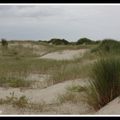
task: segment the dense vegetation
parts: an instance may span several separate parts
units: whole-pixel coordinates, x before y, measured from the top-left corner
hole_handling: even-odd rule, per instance
[[[80,38],[76,43],[77,45],[82,44],[92,44],[93,42],[93,41],[87,38]]]
[[[112,39],[105,39],[102,41],[101,42],[96,48],[92,49],[92,52],[107,53],[107,54],[110,53],[110,54],[113,53],[117,54],[118,53],[119,55],[120,49],[120,42]]]
[[[70,43],[66,40],[64,39],[60,39],[54,38],[50,40],[47,42],[55,45],[68,45]]]

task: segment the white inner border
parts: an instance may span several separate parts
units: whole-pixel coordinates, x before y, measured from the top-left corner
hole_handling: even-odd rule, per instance
[[[110,4],[104,3],[98,3],[100,4],[94,3],[95,4],[90,3],[86,4],[88,3],[53,3],[55,4],[50,3],[46,4],[48,3],[40,3],[42,4],[38,3],[32,3],[34,4],[30,3],[28,4],[24,3],[20,3],[16,4],[18,3],[11,4],[13,3],[6,4],[2,3],[4,4],[0,4],[1,7],[1,5],[6,6],[14,5],[18,6],[22,5],[23,6],[28,6],[37,5],[38,6],[47,5],[51,6],[49,5],[56,5],[60,6],[60,5],[64,6],[69,5],[69,6],[74,5],[81,6],[79,5],[83,6],[81,5],[88,6],[92,5],[97,6],[95,5],[100,6],[104,6],[102,5],[107,6],[119,6],[120,4],[120,3],[108,3]],[[0,115],[0,117],[7,117],[5,116],[12,117],[22,117],[20,116],[25,117],[110,117],[111,116],[116,117],[120,116],[120,115]]]
[[[112,3],[106,4],[108,3],[104,4],[106,3],[98,3],[100,4],[96,3],[92,4],[93,3],[52,3],[54,4],[50,3],[40,3],[42,4],[38,3],[32,3],[34,4],[30,3],[29,4],[25,3],[17,3],[19,4],[15,3],[13,4],[11,3],[7,4],[3,3],[4,4],[0,4],[0,5],[4,5],[8,6],[9,5],[19,5],[17,6],[21,5],[26,6],[39,5],[37,6],[42,5],[58,5],[58,6],[62,5],[66,6],[67,5],[71,6],[69,5],[77,5],[77,6],[81,5],[85,5],[90,6],[91,5],[95,5],[102,6],[100,5],[108,6],[115,5],[119,6],[120,4],[120,3]]]

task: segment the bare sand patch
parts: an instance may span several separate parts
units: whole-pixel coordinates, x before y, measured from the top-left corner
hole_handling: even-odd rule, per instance
[[[77,50],[68,50],[60,51],[49,53],[39,58],[53,59],[58,60],[65,60],[63,59],[68,60],[73,59],[78,57],[82,57],[87,50],[88,49],[81,49]]]
[[[18,88],[10,88],[6,89],[1,87],[0,90],[0,98],[5,98],[5,97],[10,95],[10,93],[14,92],[14,94],[18,97],[22,96],[23,95],[24,95],[28,98],[33,102],[38,103],[41,101],[45,101],[46,103],[50,103],[54,102],[54,99],[55,101],[57,95],[60,94],[64,93],[66,91],[66,87],[69,85],[72,85],[74,83],[78,84],[79,83],[80,85],[85,83],[84,82],[83,80],[73,80],[71,81],[67,81],[53,85],[44,89],[27,89],[22,91]]]
[[[47,103],[46,110],[44,111],[37,111],[27,110],[22,110],[14,108],[10,105],[0,105],[1,110],[1,114],[52,114],[71,114],[87,114],[91,113],[91,115],[94,111],[91,107],[86,104],[82,102],[76,103],[78,104],[68,102],[60,104],[57,103],[56,98],[58,94],[64,94],[66,92],[66,88],[71,85],[76,84],[83,85],[83,86],[85,85],[87,80],[83,80],[79,79],[78,80],[64,81],[66,82],[56,84],[56,85],[51,86],[44,89],[28,89],[24,91],[20,91],[20,89],[16,88],[11,88],[7,89],[3,88],[0,88],[0,98],[5,98],[5,97],[10,95],[11,92],[14,92],[14,95],[18,97],[24,95],[31,101],[38,104],[42,101],[45,101],[46,105]]]
[[[68,102],[66,103],[64,103],[59,106],[56,106],[56,107],[55,111],[56,109],[56,114],[65,114],[76,115],[89,114],[93,114],[94,112],[94,110],[87,104],[83,102],[76,103],[76,104]]]

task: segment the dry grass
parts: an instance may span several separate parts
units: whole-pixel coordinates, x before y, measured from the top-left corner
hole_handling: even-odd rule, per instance
[[[21,85],[22,86],[27,86],[22,84],[23,83],[27,84],[27,81],[25,81],[26,77],[30,74],[49,74],[53,77],[49,79],[52,81],[51,83],[55,84],[66,80],[75,79],[83,77],[86,77],[88,74],[88,68],[90,68],[90,66],[88,65],[83,65],[86,61],[85,62],[82,58],[71,60],[60,60],[62,61],[43,59],[34,59],[36,58],[34,55],[33,57],[31,52],[31,56],[30,58],[29,53],[28,54],[29,49],[28,47],[28,51],[22,50],[22,48],[20,52],[19,46],[18,48],[18,54],[13,54],[13,56],[4,56],[0,57],[0,76],[1,86],[3,85],[5,81],[11,83],[7,86],[16,86],[16,87]],[[65,46],[59,46],[52,48],[55,50],[61,50],[63,47],[65,50]],[[24,57],[20,55],[21,53],[21,51],[23,51],[25,52]],[[68,46],[68,48],[72,49],[72,46]],[[90,60],[89,56],[88,58],[84,58],[87,60]],[[17,49],[17,47],[16,46],[12,47]],[[46,47],[49,48],[49,45]],[[24,48],[27,49],[27,47]],[[30,49],[32,50],[31,47]],[[11,47],[10,49],[12,49]],[[87,66],[87,70],[86,68]],[[48,82],[50,82],[49,80]],[[18,82],[18,86],[17,84]],[[29,87],[29,84],[28,85]]]
[[[9,94],[11,95],[10,96],[6,96],[6,98],[4,99],[1,98],[0,101],[1,106],[3,104],[13,105],[11,106],[18,109],[21,109],[24,113],[25,109],[27,110],[29,110],[27,109],[36,111],[41,112],[46,110],[44,109],[48,106],[44,101],[40,101],[40,103],[32,103],[26,96],[22,96],[18,98],[18,97],[15,96],[14,92]]]
[[[58,94],[57,99],[59,104],[60,102],[60,104],[63,103],[70,102],[76,104],[82,101],[83,101],[82,95],[84,91],[85,92],[86,91],[85,87],[78,85],[72,84],[74,85],[71,85],[67,87],[66,88],[66,92],[63,94]]]

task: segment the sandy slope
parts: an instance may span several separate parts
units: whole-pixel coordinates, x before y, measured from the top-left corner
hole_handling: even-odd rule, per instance
[[[84,81],[80,80],[74,80],[70,81],[64,81],[66,82],[56,84],[52,86],[48,87],[44,89],[27,89],[22,91],[18,88],[10,88],[6,89],[4,88],[0,88],[0,98],[5,98],[5,97],[10,95],[10,93],[14,92],[15,95],[19,97],[23,95],[24,95],[32,101],[38,103],[42,100],[43,100],[48,103],[52,103],[54,99],[55,99],[58,94],[61,94],[65,92],[66,91],[66,87],[69,85],[73,85],[71,84],[75,83],[73,84],[77,83],[77,84],[79,83],[81,85],[85,83]]]
[[[19,91],[21,90],[17,88],[11,88],[7,89],[3,88],[0,88],[0,98],[5,98],[5,97],[10,95],[10,92],[14,92],[16,97],[17,96],[19,97],[23,95],[24,95],[28,98],[33,102],[36,103],[40,103],[41,101],[45,101],[48,106],[48,108],[49,110],[43,112],[35,113],[35,111],[27,111],[29,110],[23,112],[14,108],[10,105],[0,105],[1,114],[87,114],[94,111],[86,104],[82,102],[75,104],[67,102],[68,103],[59,104],[58,106],[56,99],[58,94],[64,94],[66,91],[66,87],[70,86],[68,85],[78,84],[82,85],[86,85],[87,81],[88,80],[83,80],[79,79],[77,80],[65,81],[65,82],[54,85],[44,89],[28,89],[23,91]]]
[[[118,97],[112,101],[102,108],[97,112],[95,113],[98,115],[120,115],[120,97]]]
[[[82,103],[84,102],[80,102],[79,104],[68,103],[66,103],[59,105],[55,105],[56,99],[59,93],[60,94],[64,94],[66,91],[66,87],[70,85],[75,84],[86,85],[87,81],[86,83],[87,80],[83,79],[84,80],[80,79],[76,80],[71,80],[56,84],[46,88],[42,89],[36,88],[38,89],[29,89],[21,90],[18,88],[7,88],[9,89],[3,88],[1,86],[0,91],[0,98],[5,98],[6,96],[10,96],[10,93],[14,92],[15,96],[21,97],[20,96],[24,95],[32,102],[36,103],[40,103],[41,101],[45,101],[46,103],[47,104],[52,105],[52,109],[51,106],[48,111],[42,112],[41,113],[39,112],[38,114],[88,114],[91,112],[91,108],[89,108],[89,106],[85,104]],[[44,58],[61,60],[66,59],[73,59],[73,58],[82,56],[86,51],[86,49],[82,49],[78,50],[67,50],[60,52],[55,52],[47,54],[41,57]],[[34,111],[31,112],[31,111],[22,112],[14,108],[10,105],[0,105],[1,114],[28,114],[34,114]],[[36,78],[40,78],[40,76],[35,76],[37,75],[30,77],[27,79],[32,79],[39,80]],[[42,82],[45,76],[42,76],[41,79]]]
[[[81,56],[82,58],[83,54],[88,50],[86,49],[81,49],[77,50],[66,50],[58,52],[53,52],[45,55],[40,58],[52,59],[61,60],[66,59],[64,60],[68,59],[66,60],[77,58],[75,57],[80,57]]]

